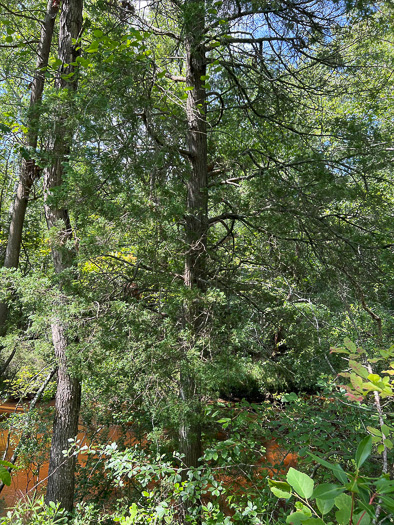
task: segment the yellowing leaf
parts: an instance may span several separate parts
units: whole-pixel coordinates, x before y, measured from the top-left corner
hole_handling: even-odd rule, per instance
[[[368,379],[369,373],[365,367],[356,361],[351,360],[349,361],[349,365],[354,371],[354,372],[365,379]]]

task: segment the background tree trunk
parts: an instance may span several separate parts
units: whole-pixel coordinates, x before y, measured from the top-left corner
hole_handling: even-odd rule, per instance
[[[59,3],[49,0],[47,6],[46,16],[42,26],[36,67],[32,84],[29,111],[26,125],[28,129],[26,145],[26,153],[36,150],[38,139],[38,128],[40,117],[40,105],[44,88],[45,78],[44,70],[47,66],[52,42],[55,21],[59,8]],[[23,157],[19,182],[13,206],[4,263],[4,268],[18,268],[23,227],[28,201],[33,184],[40,172],[33,159]],[[8,309],[6,303],[0,303],[0,337],[6,334],[6,322],[8,315]]]

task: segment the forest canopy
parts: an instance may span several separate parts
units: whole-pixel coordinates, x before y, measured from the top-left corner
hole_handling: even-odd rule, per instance
[[[0,0],[0,359],[2,400],[16,400],[26,408],[1,423],[10,436],[0,469],[0,478],[6,485],[18,464],[49,464],[48,482],[28,509],[20,503],[2,523],[190,523],[194,524],[327,523],[350,524],[391,523],[393,519],[392,449],[393,305],[393,7],[389,1],[347,0],[107,0]],[[267,468],[272,445],[291,456],[292,465],[277,456],[274,470]],[[88,447],[77,440],[82,427],[88,438]],[[110,429],[116,427],[119,438],[111,446]],[[52,398],[54,407],[42,410]]]

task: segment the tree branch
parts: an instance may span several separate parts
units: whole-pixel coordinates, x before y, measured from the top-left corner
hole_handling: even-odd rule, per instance
[[[0,7],[4,9],[9,13],[17,17],[23,18],[27,19],[32,20],[41,24],[43,24],[42,20],[39,19],[34,17],[23,14],[20,12],[13,11],[2,2],[0,2]]]
[[[10,49],[20,48],[26,45],[34,44],[39,43],[39,40],[29,40],[31,41],[19,42],[15,44],[0,44],[0,48],[12,48]]]
[[[252,38],[254,37],[248,38],[223,37],[221,38],[215,38],[215,41],[218,42],[227,44],[232,43],[242,43],[251,45],[265,42],[282,41],[288,42],[297,40],[296,38],[276,37],[270,37]],[[216,47],[215,45],[209,45],[204,47],[208,52]]]

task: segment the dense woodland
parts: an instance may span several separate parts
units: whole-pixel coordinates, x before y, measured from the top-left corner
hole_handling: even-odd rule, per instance
[[[49,478],[0,520],[4,524],[153,524],[230,525],[294,524],[385,525],[394,522],[393,439],[393,229],[394,5],[388,0],[27,0],[0,0],[0,381],[2,400],[13,399],[25,408],[0,421],[14,455],[5,450],[0,466],[1,490],[22,466],[49,463]],[[109,428],[117,428],[116,444],[110,438]],[[88,437],[78,441],[78,426]]]

